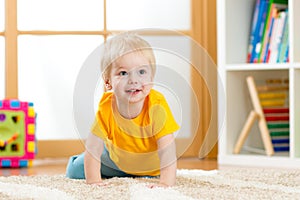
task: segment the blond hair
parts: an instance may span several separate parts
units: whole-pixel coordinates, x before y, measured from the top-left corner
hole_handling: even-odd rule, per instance
[[[154,77],[156,69],[156,64],[154,53],[149,43],[136,34],[130,32],[126,32],[115,36],[114,37],[110,39],[105,43],[104,50],[101,61],[101,68],[103,79],[105,80],[109,79],[109,75],[114,62],[119,58],[128,53],[133,52],[138,52],[140,53],[147,58],[151,66],[152,72],[152,76]]]

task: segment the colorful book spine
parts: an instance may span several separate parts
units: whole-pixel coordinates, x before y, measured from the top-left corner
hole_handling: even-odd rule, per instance
[[[261,0],[256,0],[255,8],[254,11],[252,19],[251,31],[249,43],[248,53],[247,58],[247,62],[249,63],[251,59],[252,52],[254,47],[254,40],[257,28],[258,28],[257,23],[259,15],[260,7]]]
[[[285,53],[284,62],[289,62],[289,44],[288,42],[287,48]]]
[[[271,11],[271,15],[268,15],[268,19],[267,26],[265,30],[264,36],[262,42],[263,44],[262,49],[259,56],[259,62],[266,62],[267,55],[270,42],[270,39],[272,35],[273,26],[274,26],[275,17],[277,13],[277,11],[274,4],[272,4],[270,9]]]
[[[257,32],[255,36],[254,46],[251,57],[250,63],[256,63],[258,62],[259,54],[261,50],[262,43],[261,43],[265,27],[267,14],[268,14],[269,0],[264,0],[261,2],[260,13],[261,14],[258,21],[258,28]]]
[[[276,34],[279,26],[278,14],[278,10],[275,6],[274,11],[274,16],[271,17],[273,17],[274,23],[271,31],[269,40],[267,45],[267,49],[266,49],[267,51],[266,58],[264,58],[265,62],[269,62],[271,53],[272,53],[272,49],[275,48],[272,46],[274,46]]]
[[[269,0],[268,9],[267,8],[266,22],[266,26],[264,27],[263,34],[261,40],[261,42],[262,46],[258,56],[259,59],[258,62],[261,62],[262,56],[263,55],[261,55],[265,45],[266,45],[267,40],[268,42],[267,36],[268,38],[267,31],[270,27],[271,20],[272,16],[272,12],[271,11],[273,6],[274,6],[273,2],[275,1],[273,0]]]
[[[288,48],[289,38],[289,29],[288,10],[286,10],[286,13],[287,15],[284,29],[282,41],[281,45],[279,49],[279,53],[277,62],[280,63],[285,62],[285,56]]]
[[[276,63],[278,58],[280,45],[282,42],[282,38],[286,20],[286,12],[284,11],[280,11],[278,14],[278,26],[275,35],[273,43],[273,46],[271,46],[271,52],[272,52],[269,58],[269,63]]]
[[[284,43],[288,42],[284,37],[288,37],[286,36],[286,32],[288,32],[289,27],[287,26],[288,22],[288,12],[289,11],[286,10],[282,11],[282,15],[285,15],[284,18],[282,30],[281,34],[279,39],[280,41],[278,45],[278,54],[276,59],[276,63],[279,63],[280,61],[280,53],[282,48],[284,44]],[[283,40],[285,39],[285,41]]]
[[[252,63],[268,62],[269,59],[272,63],[276,63],[281,54],[281,59],[285,55],[287,61],[288,59],[288,52],[280,49],[287,49],[288,44],[282,45],[285,31],[285,29],[288,29],[286,23],[287,13],[281,13],[282,10],[287,9],[288,5],[288,0],[256,0],[255,7],[253,14],[249,44],[247,56],[247,62]],[[280,17],[277,17],[279,13]],[[277,18],[279,19],[277,23]]]

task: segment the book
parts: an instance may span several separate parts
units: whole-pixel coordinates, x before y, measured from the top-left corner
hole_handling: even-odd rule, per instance
[[[288,17],[289,13],[287,8],[286,13],[287,16],[286,17],[284,28],[282,39],[282,41],[279,48],[279,54],[277,60],[278,63],[280,63],[284,62],[285,55],[288,47],[289,39],[289,22],[288,18],[290,17]]]
[[[289,42],[287,45],[286,53],[285,51],[285,56],[283,62],[289,62]]]
[[[265,61],[267,58],[267,47],[268,49],[267,43],[269,42],[270,34],[273,32],[269,32],[274,28],[274,21],[272,27],[271,26],[272,21],[272,17],[274,10],[274,8],[281,8],[283,5],[285,9],[286,7],[287,9],[288,1],[289,0],[270,0],[269,3],[266,19],[266,24],[264,28],[263,33],[261,40],[261,48],[258,57],[258,62],[267,62]]]
[[[270,17],[269,15],[267,20],[268,20],[265,31],[262,41],[263,44],[262,47],[259,57],[259,62],[266,62],[270,41],[270,39],[272,35],[272,31],[274,26],[274,22],[277,14],[277,9],[276,9],[274,4],[272,4],[270,8],[271,9],[271,13]]]
[[[262,0],[256,0],[254,11],[252,18],[251,30],[249,44],[247,57],[247,61],[248,63],[250,62],[253,49],[254,45],[254,41],[255,35],[257,31],[256,31],[258,28],[257,23],[260,9],[261,1]]]
[[[279,10],[277,17],[277,22],[278,20],[277,27],[272,43],[272,46],[270,46],[270,54],[268,62],[271,63],[276,63],[279,53],[279,48],[281,44],[282,40],[283,33],[285,21],[286,19],[286,14],[285,10],[283,11]]]
[[[253,48],[251,56],[250,63],[256,63],[258,62],[259,54],[261,50],[261,41],[263,34],[264,29],[266,21],[266,17],[268,12],[269,2],[269,0],[262,0],[260,4],[260,8],[259,15],[257,22],[257,28],[254,38]]]
[[[269,0],[267,11],[266,18],[266,22],[262,33],[262,37],[260,43],[261,41],[261,46],[260,51],[258,57],[258,62],[261,62],[261,54],[263,49],[266,44],[267,30],[269,30],[271,24],[271,20],[272,16],[271,18],[272,13],[271,12],[273,6],[274,8],[274,3],[273,5],[274,0]]]
[[[270,58],[271,50],[273,48],[275,35],[277,31],[279,21],[278,18],[278,9],[276,8],[274,8],[275,14],[273,17],[273,19],[274,23],[271,31],[270,36],[267,43],[267,47],[266,50],[267,52],[264,58],[264,62],[269,62]]]

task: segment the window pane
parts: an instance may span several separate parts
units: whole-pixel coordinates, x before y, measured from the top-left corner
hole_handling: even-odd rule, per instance
[[[88,30],[103,30],[103,0],[36,0],[18,0],[18,28],[21,30]]]
[[[3,31],[4,30],[5,22],[5,11],[4,13],[5,9],[5,5],[4,0],[0,0],[0,31]]]
[[[4,99],[5,95],[5,55],[4,51],[5,47],[5,42],[4,37],[0,37],[0,99]]]
[[[33,102],[37,113],[37,139],[78,139],[78,135],[75,129],[73,117],[73,96],[74,86],[77,76],[82,65],[89,55],[98,46],[103,42],[103,38],[99,36],[29,36],[19,36],[19,51],[18,55],[19,67],[19,96],[21,100]]]
[[[109,30],[125,30],[143,28],[161,28],[170,29],[185,30],[190,29],[190,0],[125,0],[108,0],[107,3],[107,26]]]

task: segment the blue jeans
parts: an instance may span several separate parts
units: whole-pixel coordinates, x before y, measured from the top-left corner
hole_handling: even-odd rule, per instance
[[[123,177],[139,177],[141,176],[131,175],[133,174],[128,174],[120,170],[110,158],[109,153],[105,147],[101,156],[101,176],[102,178]],[[84,153],[82,153],[82,154],[74,156],[72,156],[69,160],[66,171],[66,175],[68,178],[75,179],[85,179],[84,168]]]

